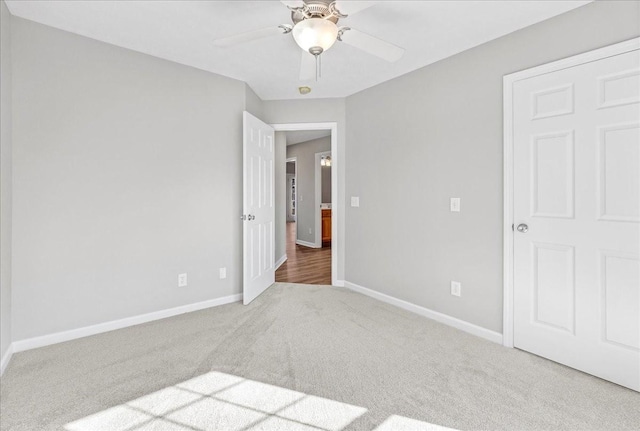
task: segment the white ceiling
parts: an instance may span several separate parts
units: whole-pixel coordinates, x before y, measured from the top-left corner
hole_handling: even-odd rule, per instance
[[[286,132],[286,138],[287,146],[296,144],[324,137],[331,136],[331,130],[311,130],[309,131],[294,131]]]
[[[290,35],[278,35],[231,48],[221,48],[213,46],[214,39],[284,23],[291,23],[290,12],[280,1],[189,1],[185,0],[163,1],[102,1],[6,0],[12,14],[27,19],[140,52],[245,81],[264,100],[331,97],[344,97],[514,31],[583,5],[590,1],[382,1],[373,6],[340,21],[338,25],[347,25],[405,48],[405,55],[397,63],[389,63],[339,42],[322,55],[322,78],[318,81],[299,82],[300,50]],[[303,84],[313,88],[309,95],[301,96],[296,89]]]

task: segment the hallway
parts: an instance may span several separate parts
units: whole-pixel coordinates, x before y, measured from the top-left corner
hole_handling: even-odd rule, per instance
[[[287,259],[276,272],[276,282],[282,282],[325,285],[331,285],[331,245],[316,249],[298,245],[295,243],[296,233],[296,222],[287,222],[287,243],[286,247]]]

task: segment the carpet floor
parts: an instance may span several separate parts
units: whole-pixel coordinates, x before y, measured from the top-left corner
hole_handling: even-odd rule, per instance
[[[239,302],[25,352],[15,354],[0,382],[0,429],[5,430],[129,431],[152,430],[374,430],[378,431],[462,429],[485,430],[619,430],[640,428],[640,394],[516,349],[509,349],[342,288],[277,283],[246,307]]]

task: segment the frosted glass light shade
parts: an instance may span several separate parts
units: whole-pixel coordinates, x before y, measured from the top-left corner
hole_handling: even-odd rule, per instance
[[[310,18],[299,22],[293,27],[292,34],[295,41],[303,50],[308,51],[312,48],[319,47],[324,51],[330,48],[336,41],[338,34],[338,29],[335,23],[331,21],[318,18]]]

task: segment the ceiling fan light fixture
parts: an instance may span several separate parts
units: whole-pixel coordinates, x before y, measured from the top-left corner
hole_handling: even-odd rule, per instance
[[[338,35],[338,27],[334,22],[320,18],[308,18],[297,23],[292,30],[292,34],[296,42],[303,50],[311,53],[314,55],[318,55],[330,48],[336,42]]]

